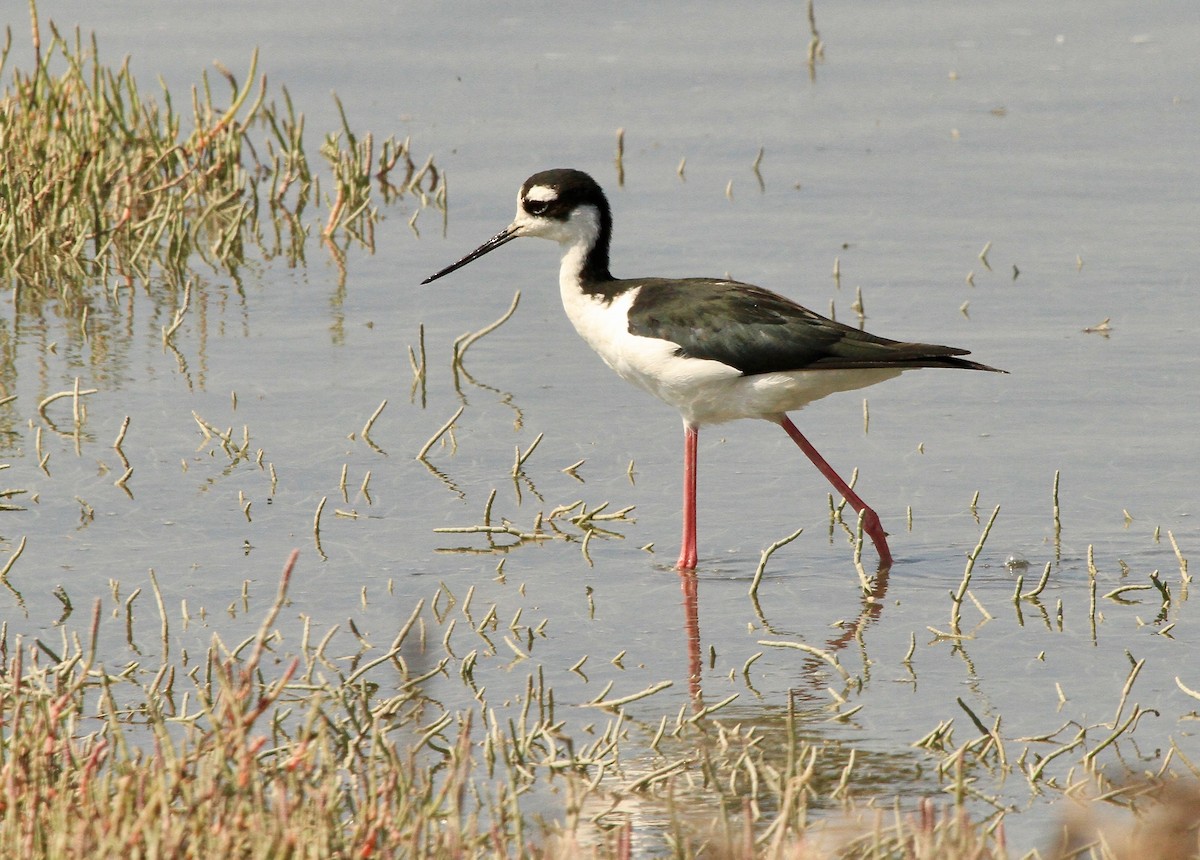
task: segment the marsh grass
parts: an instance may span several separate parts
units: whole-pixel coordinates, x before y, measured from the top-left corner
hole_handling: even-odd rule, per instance
[[[660,849],[682,858],[1009,858],[1003,804],[986,817],[972,812],[989,780],[1025,773],[1034,789],[1077,799],[1046,852],[1025,857],[1158,858],[1196,856],[1196,784],[1161,773],[1118,783],[1092,764],[1118,733],[1088,747],[1087,736],[1002,739],[999,723],[987,727],[959,700],[977,730],[959,744],[950,719],[913,747],[934,760],[943,796],[891,796],[873,787],[872,769],[891,765],[810,730],[821,709],[801,712],[791,703],[779,720],[747,726],[720,713],[735,697],[646,725],[627,706],[651,700],[668,682],[629,696],[596,697],[586,731],[578,730],[578,709],[558,704],[546,671],[529,660],[545,624],[501,623],[494,604],[487,610],[442,585],[397,622],[391,642],[374,646],[349,622],[358,650],[346,655],[334,628],[321,635],[287,617],[299,553],[291,554],[272,600],[260,608],[243,588],[240,642],[227,642],[215,628],[207,647],[193,655],[155,589],[158,619],[134,619],[135,591],[108,620],[98,599],[83,634],[61,628],[61,644],[0,633],[0,783],[0,857],[237,857],[292,858],[432,856],[632,857],[651,835]],[[115,669],[97,660],[98,642],[122,622],[133,660]],[[523,693],[500,703],[487,696],[485,674],[528,671]],[[1072,752],[1079,771],[1060,788],[1044,765]],[[1019,740],[1045,750],[1031,776],[1032,753],[1005,754]],[[1111,724],[1122,724],[1134,670]],[[445,703],[456,678],[463,687],[458,706]],[[148,629],[158,631],[157,648],[134,638]],[[496,646],[502,637],[518,655],[515,662]]]
[[[44,45],[35,3],[30,3],[34,67],[28,72],[15,67],[0,97],[0,269],[19,302],[56,298],[77,317],[83,313],[82,291],[91,284],[112,290],[159,280],[180,293],[197,263],[236,280],[253,247],[267,259],[284,254],[293,264],[302,261],[310,225],[305,212],[323,200],[329,209],[319,232],[339,261],[344,255],[338,239],[372,248],[377,196],[388,204],[408,195],[423,206],[445,204],[445,181],[430,158],[418,168],[407,142],[389,137],[377,147],[372,134],[354,133],[338,102],[343,128],[327,135],[319,151],[329,166],[331,191],[324,194],[303,146],[304,120],[284,88],[281,105],[269,99],[266,76],[259,73],[256,52],[243,79],[218,64],[219,82],[204,74],[182,107],[162,83],[150,93],[137,84],[127,58],[118,69],[102,64],[96,37],[62,33],[51,21]],[[10,27],[0,56],[0,78],[8,74],[14,46]]]
[[[159,664],[150,658],[115,672],[95,661],[102,614],[97,600],[86,637],[64,635],[64,647],[4,636],[5,671],[0,684],[0,785],[0,855],[29,857],[239,857],[512,856],[630,857],[629,825],[593,774],[617,767],[625,714],[612,715],[592,744],[575,745],[563,733],[550,696],[532,684],[520,719],[500,720],[490,707],[439,712],[422,684],[445,669],[445,659],[431,670],[415,668],[424,626],[419,605],[389,647],[359,654],[348,671],[326,653],[329,636],[292,654],[275,622],[284,608],[297,554],[292,554],[257,633],[232,646],[215,634],[202,658],[189,667],[175,652],[164,615]],[[627,795],[655,799],[670,812],[669,837],[679,856],[778,857],[871,856],[954,857],[969,846],[977,857],[999,856],[1003,837],[925,803],[916,815],[843,801],[837,823],[819,831],[807,824],[808,807],[828,792],[826,769],[816,765],[830,750],[793,741],[781,768],[753,733],[689,718],[672,733],[703,754],[684,758],[719,785],[755,769],[758,786],[752,793],[730,793],[714,817],[700,825],[677,795],[680,763],[629,779]],[[522,798],[538,782],[549,782],[565,801],[566,817],[535,824],[522,808]],[[387,689],[380,685],[380,673],[394,676]]]

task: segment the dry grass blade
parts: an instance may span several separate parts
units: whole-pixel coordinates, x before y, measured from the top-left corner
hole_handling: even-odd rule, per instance
[[[841,664],[834,653],[804,643],[792,641],[764,640],[759,640],[758,644],[771,647],[782,648],[789,648],[803,651],[817,657],[825,662],[833,668],[843,680],[850,681],[850,675]]]
[[[769,559],[774,552],[798,538],[803,532],[803,527],[789,535],[769,545],[762,553],[754,574],[749,591],[749,597],[755,598]]]
[[[475,332],[459,336],[453,343],[453,363],[460,366],[468,348],[478,340],[500,327],[514,314],[519,304],[521,292],[517,290],[509,307],[500,318]]]

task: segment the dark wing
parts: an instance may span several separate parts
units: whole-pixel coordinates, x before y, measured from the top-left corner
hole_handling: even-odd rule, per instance
[[[679,345],[679,355],[719,361],[748,375],[795,370],[822,369],[946,367],[993,371],[997,369],[958,357],[970,351],[941,345],[901,342],[879,337],[827,318],[773,292],[748,284],[708,279],[645,279],[630,311],[629,331],[636,335],[664,339]]]

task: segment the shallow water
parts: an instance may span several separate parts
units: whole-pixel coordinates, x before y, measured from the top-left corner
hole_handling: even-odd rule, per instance
[[[829,528],[827,487],[784,436],[765,422],[712,427],[702,432],[698,632],[704,702],[739,696],[720,716],[778,731],[790,689],[822,708],[839,682],[825,665],[758,642],[784,638],[836,649],[852,672],[866,674],[851,721],[811,724],[812,733],[880,757],[863,793],[937,792],[929,760],[910,745],[946,718],[973,732],[957,698],[1012,739],[1112,718],[1133,657],[1147,661],[1130,698],[1159,713],[1142,721],[1118,760],[1154,771],[1173,742],[1195,762],[1194,702],[1174,682],[1200,687],[1191,659],[1198,633],[1167,532],[1195,556],[1198,458],[1195,227],[1200,218],[1194,49],[1200,29],[1189,2],[1144,4],[817,4],[826,57],[809,81],[804,13],[796,4],[760,4],[752,16],[723,4],[605,7],[348,4],[237,5],[190,24],[156,4],[42,4],[42,18],[97,31],[104,60],[128,54],[144,88],[160,72],[179,97],[216,58],[241,75],[254,45],[273,85],[285,84],[308,117],[309,150],[338,122],[328,91],[338,92],[353,126],[411,138],[449,174],[449,229],[399,204],[376,230],[377,253],[350,250],[344,291],[337,267],[313,241],[306,267],[254,266],[242,289],[210,276],[170,353],[147,295],[93,305],[86,340],[56,317],[16,319],[6,298],[3,429],[7,484],[37,495],[26,511],[2,514],[8,552],[27,538],[0,603],[10,633],[53,637],[61,584],[77,610],[144,586],[153,567],[172,611],[187,609],[196,642],[256,628],[256,616],[232,611],[244,582],[265,598],[289,549],[303,548],[290,611],[322,629],[351,617],[368,638],[389,641],[414,604],[442,584],[460,598],[475,585],[474,605],[549,622],[529,650],[563,702],[591,700],[610,679],[621,695],[667,679],[675,685],[627,709],[650,728],[691,701],[687,618],[676,573],[681,435],[677,416],[616,378],[579,342],[557,303],[554,247],[519,242],[428,288],[416,284],[508,223],[519,183],[537,168],[574,165],[596,175],[614,203],[616,275],[734,275],[848,320],[860,286],[870,329],[883,335],[961,345],[1011,375],[926,371],[812,405],[795,420],[838,469],[859,469],[858,488],[890,529],[896,564],[880,600],[863,603],[846,532]],[[491,552],[482,536],[437,534],[435,527],[476,525],[494,488],[494,514],[524,527],[562,503],[637,507],[610,539],[554,541]],[[1011,843],[1040,844],[1057,812],[1012,778],[979,789],[1025,811],[1007,821]],[[969,642],[939,642],[966,559],[994,505],[1002,508],[976,567],[971,591],[994,618],[963,608]],[[1095,634],[1089,619],[1088,550],[1093,549],[1100,595],[1160,570],[1175,599],[1164,619],[1145,591],[1131,607],[1102,600]],[[260,447],[279,478],[204,441],[191,413]],[[460,397],[450,368],[451,342],[501,316],[518,288],[522,303],[511,321],[470,347]],[[91,394],[77,445],[68,400],[48,408],[61,434],[38,417],[37,402],[78,378]],[[1013,606],[1010,556],[1028,562],[1026,591],[1049,561],[1052,577],[1040,605]],[[429,360],[426,401],[411,398],[407,350],[424,324]],[[763,548],[802,526],[805,532],[771,559],[756,611],[745,594]],[[529,666],[508,670],[502,653],[488,672],[493,698],[520,695]],[[453,448],[435,446],[425,467],[414,453],[465,402]],[[110,444],[127,415],[132,498],[112,484],[123,469]],[[470,698],[455,676],[429,684],[450,708]],[[514,452],[545,434],[518,481],[510,477]],[[616,129],[625,128],[624,186],[613,165]],[[1060,471],[1061,533],[1055,538],[1051,486]],[[369,447],[356,435],[385,398]],[[125,660],[128,646],[114,626],[108,659]],[[328,497],[317,551],[311,525],[320,498]],[[38,469],[36,428],[51,459]],[[750,688],[740,669],[759,650]],[[586,678],[568,669],[589,654]],[[751,166],[762,147],[761,186]],[[1111,333],[1084,332],[1109,318]],[[585,458],[576,478],[560,470]]]

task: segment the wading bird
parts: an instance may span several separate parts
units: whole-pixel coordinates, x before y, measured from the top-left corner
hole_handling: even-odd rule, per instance
[[[579,334],[618,375],[680,410],[685,429],[682,544],[677,568],[693,570],[697,562],[696,513],[696,466],[699,427],[740,418],[760,418],[779,424],[857,513],[880,558],[881,569],[892,566],[892,556],[879,517],[850,488],[790,420],[787,413],[832,393],[862,388],[896,376],[908,369],[934,367],[1004,372],[961,357],[970,351],[953,347],[885,339],[826,318],[782,296],[753,285],[719,278],[613,278],[608,266],[613,217],[603,190],[588,174],[568,168],[538,172],[521,185],[515,220],[471,253],[421,282],[426,285],[519,237],[538,237],[558,242],[562,250],[559,283],[564,310]]]

